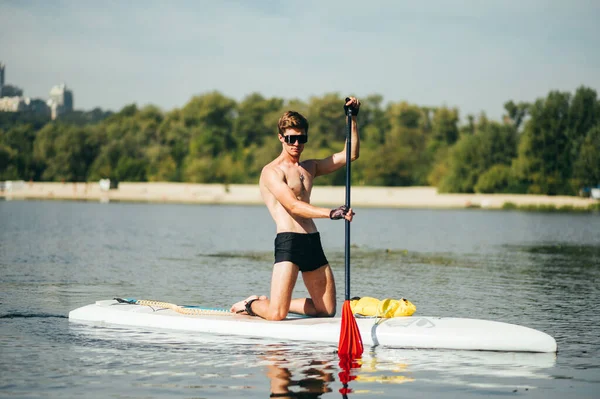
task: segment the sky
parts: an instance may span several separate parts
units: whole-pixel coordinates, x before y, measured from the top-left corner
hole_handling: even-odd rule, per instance
[[[405,101],[422,106],[447,106],[459,108],[461,116],[484,112],[493,119],[501,119],[505,101],[534,101],[554,90],[574,92],[581,85],[600,90],[600,1],[592,0],[425,0],[421,1],[383,0],[360,1],[356,0],[202,0],[60,1],[0,0],[0,61],[6,65],[6,83],[22,87],[26,96],[46,99],[52,86],[63,83],[74,92],[75,109],[90,110],[96,107],[116,111],[129,104],[153,104],[166,111],[184,106],[193,96],[216,90],[238,102],[253,92],[268,97],[308,100],[329,93],[352,94],[358,97],[376,94],[383,96],[384,103]]]

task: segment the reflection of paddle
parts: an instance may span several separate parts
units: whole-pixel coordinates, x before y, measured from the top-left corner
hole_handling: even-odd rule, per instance
[[[340,337],[338,345],[338,355],[341,357],[350,357],[355,359],[361,356],[363,352],[363,346],[362,341],[358,327],[350,306],[350,222],[345,219],[345,300],[343,305],[341,323]],[[352,112],[352,107],[344,106],[347,117],[346,159],[346,199],[345,203],[346,207],[350,208],[351,161]],[[351,99],[346,98],[346,103]]]
[[[349,396],[347,395],[353,392],[349,386],[349,382],[358,378],[352,374],[351,370],[356,368],[360,368],[360,362],[356,359],[351,356],[340,356],[340,360],[339,365],[342,371],[338,375],[339,379],[342,384],[342,388],[338,389],[344,399],[345,399]]]

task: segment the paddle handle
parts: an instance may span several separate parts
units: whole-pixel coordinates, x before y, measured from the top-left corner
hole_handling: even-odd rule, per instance
[[[351,206],[351,150],[352,146],[351,142],[352,130],[352,111],[350,107],[347,107],[347,126],[346,149],[346,163],[345,204],[349,209]],[[345,220],[345,300],[350,300],[350,221]]]

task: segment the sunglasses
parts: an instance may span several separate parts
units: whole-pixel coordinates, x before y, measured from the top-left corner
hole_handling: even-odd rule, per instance
[[[308,136],[304,134],[299,134],[301,135],[283,135],[284,139],[287,144],[293,144],[297,141],[300,144],[305,144],[308,140]]]

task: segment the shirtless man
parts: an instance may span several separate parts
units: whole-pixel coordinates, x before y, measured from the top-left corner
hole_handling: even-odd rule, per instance
[[[323,252],[319,233],[313,220],[315,218],[345,219],[352,222],[354,213],[344,205],[334,209],[316,207],[310,204],[310,197],[315,177],[331,173],[345,166],[347,146],[341,151],[323,159],[299,161],[308,137],[308,121],[299,113],[292,111],[286,111],[278,122],[279,140],[282,144],[282,152],[277,158],[263,168],[259,184],[261,195],[276,224],[277,234],[275,241],[275,262],[273,268],[270,299],[265,296],[252,296],[233,305],[230,310],[234,312],[258,316],[268,320],[283,320],[289,312],[312,316],[331,317],[336,314],[336,288],[331,268]],[[353,110],[351,133],[351,161],[358,158],[360,145],[356,117],[361,103],[354,97],[349,97],[346,106]],[[302,278],[311,298],[292,298],[292,294],[299,272],[302,272]]]

